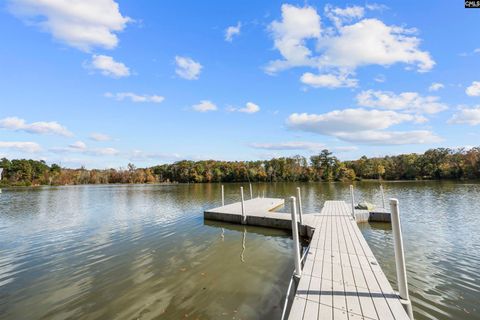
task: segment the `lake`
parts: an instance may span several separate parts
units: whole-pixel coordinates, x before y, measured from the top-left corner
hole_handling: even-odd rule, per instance
[[[176,185],[109,185],[21,188],[4,189],[0,197],[0,319],[278,319],[281,313],[286,290],[293,270],[292,241],[288,232],[278,230],[225,224],[203,220],[203,210],[220,205],[220,184],[180,184]],[[480,183],[454,182],[386,182],[384,186],[387,197],[398,197],[400,204],[409,286],[416,319],[480,319]],[[349,200],[349,185],[342,183],[275,183],[253,185],[255,196],[264,191],[266,196],[284,198],[294,195],[296,186],[301,186],[304,212],[320,212],[324,200],[337,199]],[[395,288],[395,267],[392,234],[389,224],[364,224],[358,225]],[[381,204],[376,182],[355,183],[356,199]],[[240,184],[225,184],[226,203],[238,201]],[[277,211],[289,212],[289,205]]]

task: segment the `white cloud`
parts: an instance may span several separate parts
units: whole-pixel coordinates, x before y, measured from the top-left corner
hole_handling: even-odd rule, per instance
[[[282,12],[282,21],[274,21],[270,24],[269,28],[273,35],[275,48],[279,50],[284,59],[270,62],[266,69],[267,73],[274,73],[291,67],[300,66],[313,66],[314,62],[310,59],[311,52],[306,45],[306,39],[317,39],[320,35],[320,17],[314,8],[309,6],[301,7],[297,7],[287,4],[283,4],[281,8]]]
[[[428,90],[431,91],[437,91],[444,88],[444,85],[441,83],[433,83],[429,86]]]
[[[435,142],[441,140],[429,131],[420,130],[404,132],[394,131],[384,131],[388,128],[395,125],[407,122],[420,123],[425,121],[424,117],[413,115],[400,113],[393,111],[367,110],[360,109],[346,109],[342,110],[336,110],[323,114],[317,114],[297,113],[291,114],[287,120],[287,125],[292,129],[310,132],[336,137],[342,140],[352,142],[359,142],[371,144],[405,144]],[[414,137],[418,138],[416,141]]]
[[[91,140],[98,141],[110,141],[111,139],[111,137],[105,134],[99,133],[97,133],[93,132],[95,133],[91,133],[89,137]]]
[[[188,57],[177,56],[175,57],[176,67],[176,71],[175,69],[176,74],[182,78],[189,80],[194,80],[198,79],[201,71],[203,67],[201,64]]]
[[[247,102],[245,107],[241,108],[229,107],[227,110],[227,111],[232,112],[239,112],[251,114],[260,111],[260,107],[257,105],[251,102]]]
[[[20,142],[4,141],[0,141],[0,148],[3,149],[8,149],[25,152],[32,153],[39,152],[41,149],[40,145],[34,142]]]
[[[346,141],[371,144],[376,145],[393,145],[416,144],[438,143],[443,140],[428,130],[398,131],[391,131],[369,130],[366,131],[351,133],[343,133],[338,136],[338,138]]]
[[[142,102],[159,103],[163,102],[165,98],[163,96],[157,95],[145,95],[136,94],[131,92],[127,92],[113,93],[108,92],[103,95],[106,97],[116,99],[116,100],[121,101],[128,99],[133,102],[138,103]]]
[[[317,151],[325,149],[325,145],[321,143],[312,142],[296,141],[290,141],[292,142],[272,143],[254,143],[250,144],[250,146],[257,149],[274,150],[304,150]]]
[[[85,65],[86,68],[93,70],[98,70],[103,75],[108,76],[113,78],[117,78],[126,77],[130,75],[130,71],[128,67],[124,64],[120,62],[115,61],[112,57],[104,55],[93,55],[91,62]]]
[[[440,112],[448,108],[446,104],[439,102],[439,97],[433,96],[422,96],[418,93],[414,92],[405,92],[398,94],[388,91],[381,91],[367,90],[359,93],[356,97],[358,105],[365,107],[378,108],[393,110],[401,110],[405,112],[422,113],[432,114]]]
[[[312,73],[308,72],[302,75],[300,79],[302,83],[309,85],[316,88],[323,87],[329,88],[350,87],[356,87],[358,82],[357,79],[349,78],[348,79],[348,75],[322,74],[316,75]]]
[[[319,75],[315,77],[312,73],[307,72],[301,79],[306,83],[322,87],[346,87],[356,85],[356,79],[349,79],[347,75],[353,75],[358,67],[373,65],[388,66],[398,63],[416,66],[419,72],[429,71],[435,64],[428,52],[419,49],[420,39],[412,35],[416,30],[395,26],[390,26],[377,19],[361,19],[364,12],[361,7],[348,7],[344,9],[339,8],[327,7],[326,12],[327,16],[334,20],[334,28],[322,27],[320,17],[313,7],[298,7],[284,4],[282,8],[282,19],[271,23],[269,29],[273,35],[275,49],[278,49],[283,59],[269,62],[264,71],[271,74],[293,67],[310,67],[318,70]],[[309,47],[309,41],[314,43],[314,53]]]
[[[229,26],[225,31],[225,40],[229,42],[232,42],[234,36],[236,36],[240,35],[241,29],[241,22],[238,22],[236,26]]]
[[[448,121],[448,123],[453,124],[467,124],[472,126],[480,124],[480,106],[475,106],[477,107],[469,108],[465,107],[461,107],[459,111],[452,116]]]
[[[80,150],[82,151],[87,149],[87,147],[85,143],[81,141],[77,141],[69,145],[69,147],[76,150]]]
[[[473,81],[471,85],[468,87],[467,87],[466,91],[465,91],[468,96],[480,96],[480,81]]]
[[[54,153],[79,153],[88,155],[99,156],[107,156],[116,155],[120,152],[116,149],[111,147],[101,148],[89,148],[84,142],[80,141],[76,141],[67,147],[52,148],[48,150]]]
[[[364,15],[364,8],[359,6],[353,6],[344,8],[334,7],[331,5],[327,4],[324,9],[325,10],[325,14],[334,24],[338,28],[346,22],[350,22],[355,19],[361,19]]]
[[[200,101],[201,102],[197,104],[192,106],[193,110],[200,112],[216,111],[217,110],[217,106],[215,104],[208,100],[204,100]]]
[[[108,49],[115,48],[118,43],[118,39],[115,33],[124,30],[126,24],[132,20],[120,13],[118,3],[112,0],[84,0],[80,1],[62,0],[9,0],[9,8],[12,13],[18,17],[24,20],[27,24],[39,26],[42,31],[51,33],[54,38],[71,46],[84,51],[89,51],[94,47],[100,47]]]
[[[108,148],[99,148],[88,150],[85,152],[92,155],[101,156],[109,156],[116,155],[120,152],[116,149],[111,147],[106,147]]]
[[[48,122],[41,121],[41,122],[26,123],[26,120],[16,117],[8,117],[0,120],[0,128],[3,129],[18,131],[24,131],[29,133],[38,134],[52,134],[64,136],[68,137],[73,135],[67,128],[54,121]]]
[[[132,161],[155,160],[173,161],[177,161],[182,159],[181,155],[176,153],[152,153],[144,152],[140,150],[133,150],[129,156],[129,157]]]

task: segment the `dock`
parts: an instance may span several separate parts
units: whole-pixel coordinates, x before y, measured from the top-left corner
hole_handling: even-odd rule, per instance
[[[294,247],[298,245],[298,234],[310,238],[310,245],[303,259],[298,258],[298,249],[294,248],[295,264],[294,281],[296,285],[290,299],[287,291],[286,318],[294,320],[374,319],[385,320],[413,320],[406,282],[403,253],[403,244],[400,237],[401,256],[397,257],[398,250],[396,246],[397,278],[404,276],[400,280],[404,285],[399,284],[400,294],[394,291],[356,223],[370,221],[390,222],[390,213],[383,209],[380,214],[367,211],[354,209],[352,195],[352,204],[348,205],[343,201],[326,201],[320,213],[300,214],[300,222],[297,223],[297,216],[295,198],[292,196],[292,214],[271,212],[284,204],[284,199],[268,198],[257,198],[218,207],[204,212],[204,219],[240,224],[292,230],[298,229],[297,235],[292,231],[294,235]],[[393,220],[392,227],[396,240],[400,230]]]
[[[312,236],[310,246],[291,308],[288,319],[353,319],[410,320],[397,293],[393,290],[351,214],[349,206],[343,201],[326,201],[320,214],[315,214],[315,231]]]

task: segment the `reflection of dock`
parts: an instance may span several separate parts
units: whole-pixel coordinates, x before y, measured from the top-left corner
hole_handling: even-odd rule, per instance
[[[295,253],[296,266],[295,275],[296,291],[287,308],[288,319],[393,319],[412,319],[411,310],[405,273],[402,243],[397,210],[392,222],[395,241],[397,272],[400,293],[394,292],[356,223],[374,220],[370,212],[357,210],[343,201],[326,201],[320,213],[300,215],[298,232],[311,238],[309,249],[301,266],[299,255]],[[236,203],[205,211],[204,218],[208,220],[214,220],[232,223],[292,230],[297,218],[295,199],[292,196],[292,214],[270,212],[285,203],[283,199],[265,198],[258,198]],[[298,245],[298,238],[294,233],[294,247]]]

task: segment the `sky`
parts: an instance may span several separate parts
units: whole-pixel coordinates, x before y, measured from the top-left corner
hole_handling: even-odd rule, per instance
[[[435,147],[466,148],[480,145],[480,43],[475,31],[480,29],[480,9],[465,9],[463,3],[449,0],[368,2],[362,1],[193,1],[35,0],[7,0],[0,3],[0,29],[2,36],[0,51],[0,157],[40,159],[67,167],[108,168],[124,167],[130,162],[140,167],[183,160],[252,160],[295,155],[311,156],[326,148],[342,160],[425,151]]]

